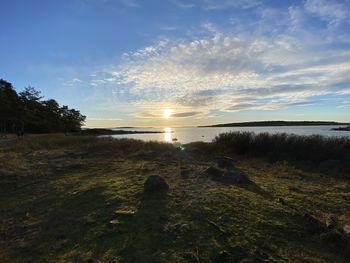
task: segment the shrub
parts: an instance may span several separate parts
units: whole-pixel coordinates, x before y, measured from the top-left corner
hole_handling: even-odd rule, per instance
[[[342,137],[324,137],[319,135],[303,136],[282,133],[278,134],[274,134],[262,133],[258,134],[246,132],[231,132],[218,135],[212,142],[220,149],[238,154],[249,154],[249,155],[266,157],[275,160],[284,160],[286,159],[298,161],[316,162],[320,162],[328,160],[339,160],[346,165],[350,160],[350,138]]]

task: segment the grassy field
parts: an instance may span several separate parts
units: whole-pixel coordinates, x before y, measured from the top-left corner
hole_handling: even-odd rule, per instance
[[[310,231],[315,226],[305,219],[304,213],[313,215],[322,225],[330,215],[337,218],[339,228],[350,224],[350,185],[346,175],[334,176],[322,173],[315,169],[302,169],[293,162],[282,160],[267,160],[254,156],[238,155],[219,146],[220,142],[210,144],[198,143],[186,145],[184,150],[176,149],[172,144],[148,143],[124,139],[118,140],[56,135],[27,136],[21,139],[12,138],[0,140],[0,262],[227,262],[349,262],[346,252],[320,240],[321,231]],[[214,180],[202,172],[208,167],[216,165],[216,157],[229,154],[235,161],[236,169],[246,174],[250,181],[241,185],[233,185]],[[144,193],[143,185],[149,175],[159,175],[166,179],[170,187],[168,192]]]

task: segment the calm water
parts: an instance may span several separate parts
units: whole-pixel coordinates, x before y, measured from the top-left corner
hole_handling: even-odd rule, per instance
[[[290,133],[300,135],[311,135],[316,134],[326,136],[350,136],[350,131],[332,131],[331,129],[340,126],[278,126],[276,127],[214,127],[200,128],[196,127],[182,128],[139,128],[123,129],[126,130],[136,130],[140,131],[144,130],[151,131],[165,131],[165,133],[153,134],[139,134],[117,135],[113,135],[114,138],[129,138],[138,139],[146,141],[154,140],[155,141],[172,142],[175,137],[179,143],[188,143],[198,141],[211,142],[218,134],[231,131],[246,131],[258,133],[266,132],[271,133]]]

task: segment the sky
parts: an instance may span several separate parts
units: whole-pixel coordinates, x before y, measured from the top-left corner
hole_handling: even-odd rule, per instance
[[[258,0],[11,0],[0,0],[1,21],[0,26],[0,77],[12,83],[18,92],[29,85],[41,91],[45,99],[54,98],[62,105],[78,109],[87,116],[86,127],[156,126],[160,127],[202,125],[232,122],[268,120],[319,120],[350,121],[350,0],[262,1]]]

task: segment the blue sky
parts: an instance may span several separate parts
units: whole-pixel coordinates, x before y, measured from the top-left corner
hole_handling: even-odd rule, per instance
[[[0,69],[1,77],[13,83],[18,91],[29,85],[36,87],[47,98],[55,98],[58,102],[81,110],[87,117],[87,125],[91,127],[142,126],[175,126],[262,120],[325,120],[350,121],[350,1],[312,0],[296,1],[224,0],[62,0],[2,0],[0,4],[1,16]],[[171,109],[171,118],[163,118],[164,109]]]

